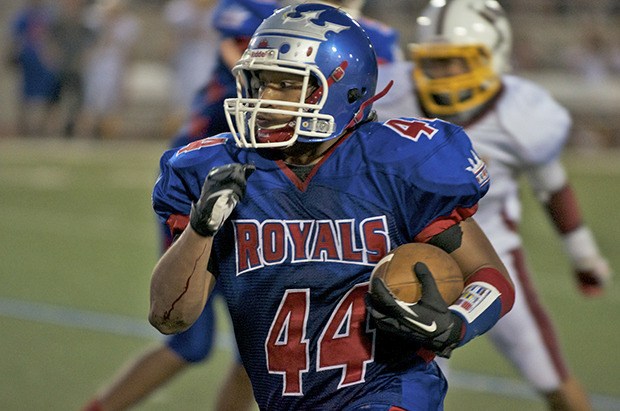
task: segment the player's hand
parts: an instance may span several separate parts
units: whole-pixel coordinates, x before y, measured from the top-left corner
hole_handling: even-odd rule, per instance
[[[374,320],[377,328],[392,334],[414,341],[444,357],[448,358],[460,340],[462,324],[461,318],[449,310],[438,290],[432,275],[427,266],[420,262],[415,264],[413,269],[422,286],[422,296],[417,303],[405,303],[394,296],[380,279],[374,278],[371,286],[373,291],[369,293],[366,302],[367,308]]]
[[[244,164],[229,164],[222,166],[213,168],[206,177],[203,185],[200,198],[197,202],[192,204],[190,215],[190,224],[194,231],[200,235],[205,237],[214,236],[230,215],[237,204],[245,194],[248,177],[252,174],[255,169],[254,165]]]
[[[577,285],[581,293],[587,296],[596,296],[602,294],[606,285],[611,281],[612,273],[607,261],[600,255],[595,256],[578,260],[574,264],[575,278],[577,282]]]

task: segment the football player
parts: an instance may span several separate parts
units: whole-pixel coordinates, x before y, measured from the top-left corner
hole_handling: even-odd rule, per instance
[[[121,410],[143,398],[189,366],[205,360],[210,356],[215,334],[215,316],[212,305],[213,296],[208,300],[204,311],[196,322],[185,332],[169,337],[165,344],[150,348],[124,368],[120,374],[91,401],[91,405],[98,404],[104,410]],[[348,13],[358,21],[369,37],[374,47],[378,65],[378,88],[382,89],[391,81],[395,79],[402,83],[409,83],[408,63],[404,57],[399,44],[399,33],[393,28],[363,15],[361,11],[365,1],[357,0],[334,0],[320,2],[335,6]],[[208,90],[215,88],[207,85],[196,94],[194,110],[191,120],[173,140],[172,146],[182,145],[229,129],[224,121],[223,99],[231,95],[223,94],[218,96],[219,102],[209,97]],[[248,378],[244,368],[239,361],[235,361],[224,383],[216,405],[217,410],[230,409],[241,410],[250,408],[254,403]],[[408,88],[392,88],[389,93],[379,101],[383,105],[401,104],[404,100],[414,99]],[[235,90],[233,74],[224,74],[224,70],[216,70],[217,75],[208,84],[232,83],[226,89]],[[222,21],[217,26],[222,27],[233,19],[222,17],[234,11],[233,3],[220,3],[218,15]],[[235,43],[246,44],[248,39],[243,34],[247,32],[247,26],[256,20],[246,20],[245,24],[239,24],[240,32],[236,32]],[[170,245],[172,238],[169,227],[163,225],[164,250]],[[292,5],[303,3],[299,0],[286,0],[279,3]],[[217,115],[210,115],[219,105],[221,112]],[[229,26],[226,31],[229,35],[233,33],[233,27]]]
[[[510,24],[497,1],[477,0],[449,0],[445,2],[431,2],[416,20],[418,41],[409,48],[414,67],[412,72],[416,105],[395,107],[392,111],[442,118],[462,126],[470,137],[476,150],[487,164],[493,181],[488,193],[481,201],[475,218],[488,236],[509,271],[516,289],[515,307],[488,334],[492,342],[546,400],[550,410],[587,410],[591,408],[586,394],[564,361],[553,325],[535,290],[529,275],[518,229],[520,218],[519,179],[522,174],[526,176],[560,237],[574,270],[575,284],[585,296],[601,294],[611,276],[610,268],[600,252],[592,233],[583,220],[577,199],[560,160],[560,155],[569,136],[571,121],[569,113],[539,86],[527,80],[509,74],[512,39]],[[446,372],[448,364],[440,362]]]
[[[327,5],[304,4],[280,9],[260,25],[233,71],[237,84],[237,96],[225,101],[225,111],[231,132],[199,140],[162,155],[160,176],[153,190],[153,206],[161,220],[176,228],[186,228],[156,264],[151,281],[150,322],[164,334],[182,332],[192,325],[200,315],[216,280],[229,307],[241,358],[251,380],[255,398],[261,409],[425,410],[442,408],[447,385],[434,360],[435,354],[449,356],[451,351],[490,329],[513,306],[514,288],[500,259],[472,216],[490,183],[484,164],[461,129],[440,120],[397,118],[382,124],[373,121],[372,103],[388,90],[375,94],[378,61],[366,34],[350,16]],[[423,283],[423,296],[416,305],[399,301],[380,283],[373,283],[373,294],[367,295],[370,272],[376,263],[394,247],[415,241],[432,243],[450,252],[463,271],[466,287],[459,301],[448,308],[439,295],[431,274],[423,264],[411,268]]]
[[[37,136],[47,135],[53,132],[51,128],[54,121],[54,115],[60,96],[60,76],[52,57],[54,55],[50,47],[51,30],[54,24],[56,10],[47,3],[41,0],[26,0],[10,21],[11,40],[8,46],[9,63],[19,71],[19,86],[20,92],[17,102],[17,131],[20,135]]]

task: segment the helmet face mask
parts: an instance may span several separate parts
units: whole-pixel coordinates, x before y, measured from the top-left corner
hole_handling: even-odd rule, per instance
[[[492,56],[486,47],[481,45],[452,46],[448,45],[423,45],[411,47],[411,55],[414,62],[413,76],[420,101],[426,111],[440,117],[448,117],[471,112],[483,105],[495,96],[501,87],[501,82],[499,76],[495,74],[491,67]],[[459,67],[459,70],[439,69],[446,66]]]
[[[412,73],[420,103],[427,114],[458,122],[468,121],[486,107],[499,92],[501,88],[501,74],[509,70],[509,61],[512,42],[511,29],[502,9],[495,0],[448,0],[444,2],[432,2],[417,19],[417,43],[409,45],[409,54],[414,63],[414,69]],[[432,75],[428,70],[428,66],[438,65],[440,60],[459,59],[466,68],[459,74],[446,74],[440,77]]]
[[[237,97],[226,100],[224,106],[228,123],[236,143],[241,147],[288,147],[296,142],[313,143],[329,140],[341,136],[358,114],[365,119],[370,113],[371,105],[362,104],[374,95],[377,75],[376,57],[366,34],[348,15],[330,6],[310,4],[282,8],[264,21],[254,34],[246,51],[233,70],[237,83]],[[301,89],[298,101],[262,100],[256,80],[261,72],[283,73],[300,82]],[[261,127],[261,118],[277,117],[283,118],[287,116],[292,120],[278,127]]]
[[[271,61],[262,61],[261,51],[255,53],[248,50],[232,72],[237,78],[238,97],[234,99],[226,99],[225,108],[229,125],[238,145],[245,147],[287,147],[294,142],[292,135],[305,137],[309,139],[317,139],[328,138],[334,130],[334,117],[320,113],[321,108],[326,100],[328,93],[323,93],[315,103],[311,103],[307,97],[312,83],[324,86],[327,82],[322,73],[312,66],[301,64],[290,63],[285,66],[273,63],[273,56],[277,56],[277,51],[269,50],[266,54]],[[301,78],[302,86],[298,101],[273,100],[261,99],[256,81],[261,71],[265,71],[289,74],[291,78]],[[260,115],[267,116],[279,115],[291,117],[291,121],[281,127],[272,129],[260,128],[257,123]],[[230,124],[234,116],[234,125]]]

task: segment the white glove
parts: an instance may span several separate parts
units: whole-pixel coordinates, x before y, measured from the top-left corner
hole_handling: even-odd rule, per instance
[[[610,283],[612,276],[612,272],[606,259],[601,256],[591,231],[587,227],[583,226],[565,235],[563,238],[564,245],[570,257],[578,287],[581,293],[588,296],[594,296],[602,294],[605,286]]]

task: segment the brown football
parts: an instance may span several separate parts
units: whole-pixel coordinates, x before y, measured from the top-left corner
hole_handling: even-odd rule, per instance
[[[395,296],[401,300],[410,303],[417,302],[421,297],[421,285],[413,271],[413,266],[418,262],[424,262],[429,269],[444,300],[448,304],[453,304],[461,294],[464,286],[462,273],[457,263],[447,252],[433,245],[422,243],[409,243],[398,247],[383,258],[376,266],[371,274],[371,278],[377,277],[383,280],[386,285]]]

